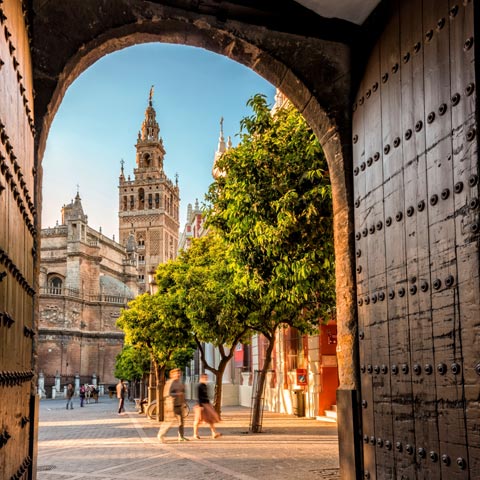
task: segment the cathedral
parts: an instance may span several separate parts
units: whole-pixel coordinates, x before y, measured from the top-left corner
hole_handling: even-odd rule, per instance
[[[40,394],[50,396],[53,388],[63,390],[66,383],[96,383],[107,386],[117,382],[114,376],[115,360],[123,345],[123,332],[116,327],[116,320],[129,301],[139,294],[149,291],[157,264],[176,258],[179,233],[179,191],[178,182],[173,183],[164,173],[163,166],[165,152],[152,100],[153,92],[152,88],[136,145],[136,166],[133,179],[125,177],[123,160],[119,181],[119,244],[88,226],[88,216],[84,213],[79,192],[71,203],[63,206],[61,224],[41,230],[41,264],[40,269],[38,363],[42,382]]]
[[[88,216],[84,213],[79,192],[70,204],[62,206],[62,224],[41,230],[40,270],[38,351],[39,371],[44,384],[39,386],[41,395],[51,395],[51,388],[62,389],[69,382],[75,382],[78,389],[79,383],[95,383],[95,379],[108,385],[115,382],[114,372],[115,358],[123,347],[123,333],[115,325],[120,312],[137,293],[137,268],[133,249],[128,251],[121,245],[88,226]]]

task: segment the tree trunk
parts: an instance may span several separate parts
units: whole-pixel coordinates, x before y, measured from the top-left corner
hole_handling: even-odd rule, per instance
[[[156,402],[157,406],[156,413],[156,421],[161,423],[164,419],[164,406],[163,391],[165,383],[165,366],[159,366],[155,360],[154,363],[155,368],[156,388]]]
[[[225,370],[232,356],[222,357],[215,374],[215,381],[214,402],[214,408],[221,417],[222,388],[222,381]]]
[[[250,431],[253,433],[261,433],[262,424],[261,424],[263,396],[267,372],[271,363],[271,359],[275,341],[275,333],[274,331],[270,338],[266,337],[269,342],[267,347],[265,361],[260,373],[256,392],[254,398],[252,417],[252,421],[250,427]]]

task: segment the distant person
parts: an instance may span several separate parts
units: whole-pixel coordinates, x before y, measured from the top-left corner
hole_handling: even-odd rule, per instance
[[[210,403],[208,395],[207,384],[208,378],[207,374],[202,374],[200,377],[200,381],[197,388],[197,393],[198,403],[195,408],[195,415],[193,429],[193,435],[195,439],[199,439],[198,430],[200,423],[204,422],[208,424],[210,428],[212,438],[218,438],[222,434],[216,431],[215,424],[220,421],[219,415]]]
[[[183,411],[185,403],[185,388],[181,380],[181,370],[177,368],[170,370],[169,379],[165,385],[163,394],[164,398],[164,420],[156,438],[163,443],[165,443],[165,437],[172,424],[176,419],[178,423],[178,441],[189,441],[184,435],[184,418]]]
[[[66,394],[67,401],[66,405],[66,409],[68,410],[70,405],[70,409],[74,409],[73,405],[74,389],[72,384],[70,382],[67,387]]]
[[[118,413],[119,415],[123,415],[125,411],[124,405],[127,388],[125,384],[123,379],[120,379],[120,380],[116,386],[116,391],[117,397],[119,400],[118,409]]]
[[[89,404],[92,396],[92,387],[90,385],[86,385],[85,392],[86,403]]]
[[[80,407],[84,407],[84,403],[86,394],[86,390],[85,385],[81,385],[79,393],[80,399]]]
[[[98,402],[99,391],[97,387],[93,386],[92,387],[92,398],[93,398],[95,403],[99,403]]]

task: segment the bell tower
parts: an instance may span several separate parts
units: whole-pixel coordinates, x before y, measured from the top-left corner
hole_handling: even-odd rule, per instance
[[[156,112],[153,106],[153,85],[150,90],[149,97],[144,119],[137,137],[136,147],[136,166],[133,178],[125,176],[123,159],[121,163],[121,169],[119,179],[119,242],[126,247],[127,241],[132,249],[132,236],[135,242],[136,258],[138,273],[138,287],[140,293],[148,291],[148,274],[155,270],[159,263],[164,263],[176,257],[179,232],[179,194],[178,179],[173,183],[165,174],[163,167],[166,153],[160,133],[160,128],[156,119]]]

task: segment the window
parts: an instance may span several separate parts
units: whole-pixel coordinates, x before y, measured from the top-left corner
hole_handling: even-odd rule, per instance
[[[305,368],[305,354],[303,342],[303,336],[297,329],[293,328],[289,328],[286,336],[286,340],[287,366],[287,370],[293,370],[299,368]]]
[[[51,277],[48,283],[48,291],[47,293],[54,295],[61,295],[62,293],[62,287],[63,283],[61,278],[56,276],[52,276],[54,277]]]

